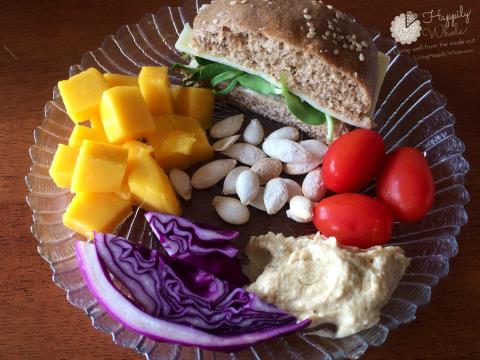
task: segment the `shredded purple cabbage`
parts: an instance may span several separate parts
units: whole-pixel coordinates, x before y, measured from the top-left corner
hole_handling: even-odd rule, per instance
[[[225,230],[209,225],[194,223],[184,218],[172,215],[155,212],[147,212],[145,216],[150,226],[169,256],[192,266],[206,271],[232,283],[237,286],[242,286],[249,283],[249,279],[243,274],[240,262],[236,257],[238,250],[233,244],[234,239],[238,237],[239,233],[233,230]]]
[[[202,270],[194,268],[138,244],[134,244],[123,238],[113,235],[96,233],[95,244],[98,255],[107,269],[128,289],[138,306],[150,315],[179,324],[186,325],[216,335],[237,335],[270,330],[286,326],[297,324],[297,319],[275,306],[265,303],[255,295],[235,286],[230,283]],[[300,327],[307,326],[307,322]]]

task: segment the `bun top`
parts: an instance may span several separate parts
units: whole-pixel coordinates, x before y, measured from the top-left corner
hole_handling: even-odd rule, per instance
[[[236,32],[255,33],[265,37],[283,42],[308,54],[321,57],[323,61],[357,78],[372,99],[376,86],[377,64],[377,50],[372,40],[369,32],[351,17],[319,0],[213,0],[210,5],[203,5],[194,21],[194,29],[196,33],[218,33],[223,28],[232,30]],[[232,44],[232,46],[241,47],[242,44]]]

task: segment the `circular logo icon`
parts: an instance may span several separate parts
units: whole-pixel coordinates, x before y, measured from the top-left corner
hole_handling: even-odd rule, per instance
[[[392,36],[396,42],[400,43],[403,45],[410,44],[416,41],[420,36],[422,28],[421,23],[419,19],[417,14],[410,11],[405,12],[407,13],[402,13],[394,18],[394,19],[391,23],[390,31]]]

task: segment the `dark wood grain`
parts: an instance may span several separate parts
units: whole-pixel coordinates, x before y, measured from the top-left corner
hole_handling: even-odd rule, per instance
[[[103,38],[124,24],[135,23],[147,12],[155,12],[161,5],[176,3],[147,0],[126,1],[108,0],[62,1],[4,0],[0,2],[0,210],[0,297],[2,304],[0,312],[0,359],[138,359],[133,352],[114,345],[109,337],[93,329],[88,319],[82,312],[68,304],[63,291],[52,284],[50,267],[36,254],[36,240],[30,235],[31,213],[25,202],[26,188],[23,178],[29,167],[28,147],[32,142],[32,129],[40,123],[44,104],[51,96],[52,87],[58,80],[67,77],[68,66],[78,62],[85,51],[99,46]],[[364,359],[479,359],[480,300],[480,216],[478,203],[480,194],[480,152],[478,106],[480,74],[478,67],[480,60],[479,50],[477,45],[474,54],[421,61],[421,65],[432,73],[434,86],[449,99],[448,109],[457,117],[457,133],[466,145],[466,156],[472,166],[466,182],[472,198],[467,208],[470,220],[459,236],[460,253],[451,263],[450,275],[434,289],[431,303],[419,311],[414,322],[392,332],[384,345],[377,349],[370,349]],[[371,0],[367,3],[358,1],[332,0],[333,4],[354,15],[367,26],[376,28],[387,34],[393,17],[409,9],[423,11],[432,8],[453,8],[461,4],[451,0],[434,1],[430,0]],[[469,31],[474,37],[480,34],[480,3],[475,0],[466,0],[461,3],[466,8],[473,8]]]

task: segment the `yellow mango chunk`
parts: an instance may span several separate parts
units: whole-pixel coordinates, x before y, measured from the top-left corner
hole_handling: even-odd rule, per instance
[[[135,140],[128,140],[130,141],[126,141],[123,145],[127,150],[128,148],[128,157],[127,164],[128,162],[127,168],[131,162],[137,158],[142,156],[144,155],[148,155],[153,154],[154,150],[154,148],[148,144]]]
[[[128,150],[124,147],[89,140],[85,140],[81,146],[77,161],[73,174],[71,187],[71,191],[75,193],[86,192],[110,192],[112,193],[120,191],[127,165]]]
[[[92,117],[89,122],[90,122],[90,127],[94,129],[101,130],[104,134],[104,130],[102,122],[100,118],[101,117]]]
[[[103,77],[99,71],[93,68],[90,68],[66,80],[61,81],[57,84],[68,114],[75,123],[85,121],[93,117],[98,117],[99,113],[99,108],[103,92],[109,88],[108,82]]]
[[[131,205],[128,201],[121,198],[118,195],[110,193],[78,193],[72,200],[63,216],[63,222],[66,227],[88,238],[93,238],[93,231],[102,232],[113,232],[117,226],[127,219],[132,212]]]
[[[189,87],[184,87],[176,85],[171,85],[171,92],[174,110],[176,114],[192,117],[198,120],[203,129],[209,129],[212,124],[212,115],[215,101],[215,97],[212,90],[207,88]]]
[[[154,157],[161,167],[167,171],[171,170],[172,168],[187,169],[190,165],[189,156],[181,153],[169,151],[168,154],[164,152],[163,142],[166,140],[170,133],[176,130],[169,120],[170,115],[166,116],[154,117],[156,128],[155,132],[147,136],[147,141],[154,149]]]
[[[131,192],[134,197],[141,206],[148,209],[176,215],[181,215],[181,209],[180,204],[168,177],[151,155],[146,154],[137,158],[128,176],[128,185]]]
[[[161,145],[161,151],[164,152],[181,153],[179,154],[191,155],[193,146],[196,141],[195,133],[187,133],[177,130],[173,130],[175,131],[170,132]]]
[[[145,136],[154,131],[155,127],[153,119],[143,98],[139,88],[135,86],[118,86],[106,90],[103,94],[100,109],[102,123],[109,142],[117,143]]]
[[[139,77],[120,74],[110,73],[104,73],[103,75],[104,79],[108,82],[109,86],[109,87],[122,86],[138,86],[138,78]]]
[[[63,144],[59,144],[51,165],[49,171],[49,173],[56,185],[61,188],[69,188],[71,184],[72,177],[79,151],[78,147],[68,146]]]
[[[69,146],[75,146],[80,147],[84,140],[90,140],[100,142],[108,142],[107,138],[102,127],[102,129],[96,129],[81,125],[75,125],[73,130],[69,139]]]
[[[213,157],[214,152],[212,147],[209,142],[204,129],[200,126],[198,121],[194,118],[176,115],[170,115],[169,120],[174,128],[188,133],[194,133],[196,138],[196,142],[192,145],[192,152],[189,157],[190,161],[190,165],[196,164],[196,163],[207,160]]]
[[[173,108],[170,91],[170,85],[168,75],[168,67],[142,67],[138,79],[139,86],[142,94],[147,104],[150,111],[153,115],[160,115],[173,113]]]
[[[132,203],[136,203],[133,198],[130,190],[128,184],[128,177],[134,164],[139,157],[153,154],[154,149],[150,145],[134,140],[128,140],[122,146],[128,150],[127,165],[126,171],[120,190],[117,194],[124,199],[128,200]]]
[[[197,141],[194,133],[187,133],[177,130],[172,130],[167,136],[160,145],[157,151],[155,157],[160,166],[167,172],[174,168],[185,169],[190,166],[190,155],[192,152],[194,143]]]

